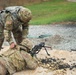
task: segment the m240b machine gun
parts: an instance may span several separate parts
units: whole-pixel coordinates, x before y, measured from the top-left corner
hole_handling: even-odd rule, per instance
[[[38,54],[42,48],[44,48],[48,56],[50,56],[50,55],[47,50],[46,48],[48,48],[53,49],[50,47],[45,46],[45,42],[41,42],[40,44],[34,46],[30,52],[30,53],[32,56],[36,56],[36,54]]]

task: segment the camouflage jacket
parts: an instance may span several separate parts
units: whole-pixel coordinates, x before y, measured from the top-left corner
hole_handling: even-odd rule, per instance
[[[5,39],[9,39],[7,41],[8,41],[10,45],[11,41],[12,43],[13,41],[11,34],[11,31],[17,30],[19,27],[21,30],[23,35],[21,36],[23,37],[28,35],[28,30],[29,26],[28,22],[25,23],[20,20],[17,15],[17,12],[16,13],[12,12],[7,12],[6,9],[1,13],[1,17],[0,20],[2,24],[4,27],[4,33]],[[17,9],[17,11],[21,8],[22,8],[24,7],[18,6]],[[13,6],[11,10],[7,10],[10,11],[14,10],[14,8]],[[9,38],[9,37],[10,37],[11,38]]]
[[[3,64],[6,68],[10,74],[14,74],[16,72],[23,70],[27,67],[31,69],[35,69],[37,67],[37,63],[36,62],[31,55],[24,50],[20,50],[19,48],[13,48],[15,49],[10,49],[3,53],[0,58],[0,62],[3,63]]]

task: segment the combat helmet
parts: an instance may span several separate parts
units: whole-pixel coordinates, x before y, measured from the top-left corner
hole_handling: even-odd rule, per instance
[[[32,16],[31,11],[27,8],[21,8],[18,13],[20,20],[24,22],[29,22],[30,19],[31,21]]]

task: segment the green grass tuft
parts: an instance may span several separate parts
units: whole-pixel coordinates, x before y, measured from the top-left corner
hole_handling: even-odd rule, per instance
[[[76,2],[69,2],[65,0],[51,0],[47,2],[43,2],[38,4],[32,4],[28,6],[25,6],[28,8],[32,11],[33,17],[30,23],[30,24],[35,25],[48,24],[50,24],[56,22],[65,22],[72,21],[76,21]]]

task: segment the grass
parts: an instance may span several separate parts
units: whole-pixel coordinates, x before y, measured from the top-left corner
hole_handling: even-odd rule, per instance
[[[76,2],[69,2],[65,0],[51,0],[47,2],[44,2],[36,4],[27,5],[26,7],[30,9],[32,11],[33,17],[31,21],[30,20],[30,24],[35,25],[36,25],[51,24],[57,22],[65,22],[72,21],[76,21]]]

